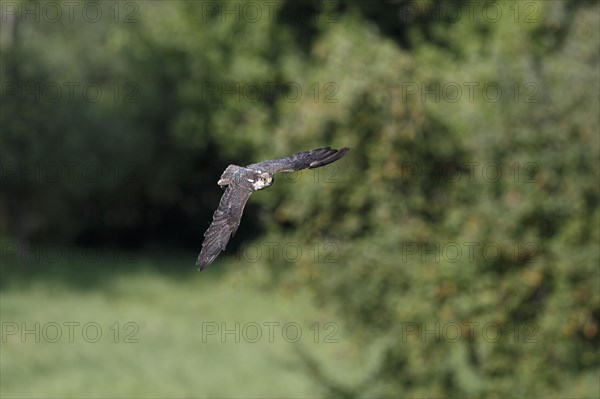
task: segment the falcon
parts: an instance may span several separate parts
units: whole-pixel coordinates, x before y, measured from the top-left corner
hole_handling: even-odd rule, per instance
[[[213,221],[205,233],[201,251],[196,262],[200,272],[216,259],[220,252],[224,251],[228,242],[238,228],[245,205],[252,192],[266,188],[272,185],[275,173],[296,171],[308,168],[312,169],[327,165],[336,161],[343,157],[351,149],[346,147],[339,150],[328,147],[324,147],[307,151],[299,152],[285,158],[260,162],[243,167],[235,165],[229,165],[222,174],[217,184],[225,189],[217,209],[213,215]]]

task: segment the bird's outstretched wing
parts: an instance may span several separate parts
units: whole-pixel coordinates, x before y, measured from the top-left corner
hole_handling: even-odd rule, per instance
[[[205,233],[201,251],[199,255],[196,263],[201,271],[214,261],[221,251],[225,250],[227,244],[229,240],[235,233],[239,225],[245,205],[253,189],[235,184],[232,184],[227,187],[213,216],[213,221]]]
[[[299,152],[285,158],[265,161],[259,163],[248,165],[247,168],[267,172],[271,174],[281,172],[290,172],[308,168],[317,168],[334,162],[344,156],[350,149],[346,147],[339,150],[328,147],[324,147],[303,152]]]

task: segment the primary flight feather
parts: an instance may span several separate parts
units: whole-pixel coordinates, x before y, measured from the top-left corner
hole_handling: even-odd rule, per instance
[[[321,167],[336,161],[343,157],[351,149],[346,147],[339,150],[327,147],[299,152],[285,158],[265,161],[243,167],[235,165],[230,165],[226,168],[218,182],[218,186],[225,187],[225,191],[213,216],[213,221],[205,233],[201,251],[196,263],[201,271],[216,259],[220,252],[224,251],[229,240],[235,233],[239,225],[245,205],[252,192],[269,187],[273,182],[273,173],[290,172],[308,168],[310,169]]]

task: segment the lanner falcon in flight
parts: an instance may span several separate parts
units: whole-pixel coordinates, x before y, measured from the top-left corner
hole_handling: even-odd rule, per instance
[[[218,209],[214,212],[213,221],[205,233],[201,251],[196,263],[201,271],[214,261],[221,251],[224,251],[229,240],[235,233],[239,226],[245,204],[252,192],[269,187],[274,181],[273,173],[297,171],[308,168],[317,168],[335,162],[344,156],[351,149],[345,148],[338,150],[327,147],[297,153],[285,158],[265,161],[243,167],[235,165],[229,165],[223,173],[218,182],[219,186],[226,187],[219,204]]]

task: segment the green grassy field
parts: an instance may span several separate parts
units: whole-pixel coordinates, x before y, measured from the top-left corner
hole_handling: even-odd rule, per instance
[[[163,258],[132,263],[80,264],[76,262],[28,265],[3,262],[0,304],[2,326],[1,361],[1,394],[3,398],[24,397],[320,397],[322,393],[317,383],[309,377],[299,355],[299,350],[311,354],[335,378],[344,378],[339,382],[349,382],[363,372],[366,365],[344,343],[344,328],[325,311],[314,306],[308,295],[269,290],[251,282],[252,268],[239,264],[227,265],[227,259],[198,274],[193,265]]]

